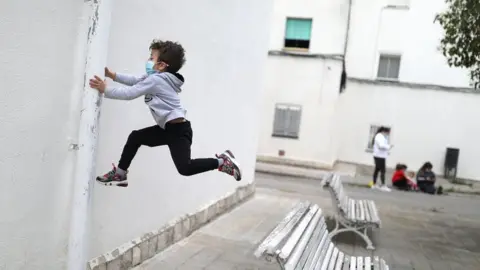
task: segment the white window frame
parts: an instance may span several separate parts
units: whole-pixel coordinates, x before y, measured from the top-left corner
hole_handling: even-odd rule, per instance
[[[410,0],[388,0],[387,3],[387,7],[404,8],[408,9],[410,6]]]
[[[297,139],[299,138],[301,118],[302,116],[302,106],[294,104],[276,103],[274,111],[274,116],[272,133],[272,137],[288,138],[293,139]],[[279,115],[281,111],[285,112],[283,116]]]
[[[402,55],[397,53],[380,53],[378,57],[376,73],[376,76],[377,80],[383,80],[394,81],[398,81],[400,76],[400,72],[402,57]],[[397,77],[380,77],[379,74],[380,65],[382,57],[391,58],[397,58],[399,59],[398,72]],[[387,69],[387,75],[389,72],[390,62]]]
[[[368,138],[366,149],[366,152],[373,152],[373,140],[379,128],[382,127],[390,128],[391,131],[391,127],[387,125],[375,124],[371,124],[370,126]],[[391,140],[391,136],[390,134],[389,141]]]

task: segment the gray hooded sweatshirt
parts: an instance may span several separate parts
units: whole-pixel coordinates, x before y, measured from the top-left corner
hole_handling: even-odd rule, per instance
[[[155,121],[160,127],[164,129],[167,122],[177,118],[185,118],[186,114],[186,110],[182,107],[179,96],[184,80],[182,76],[178,73],[174,74],[166,72],[150,74],[139,77],[117,73],[115,81],[127,86],[120,87],[108,87],[105,91],[105,97],[110,99],[131,100],[145,95],[144,100],[149,107]]]

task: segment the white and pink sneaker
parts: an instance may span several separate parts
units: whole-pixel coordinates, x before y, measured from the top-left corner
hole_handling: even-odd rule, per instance
[[[234,177],[236,181],[240,181],[242,177],[239,163],[236,161],[235,157],[231,151],[230,150],[226,150],[226,151],[219,155],[216,155],[217,158],[223,160],[223,165],[219,166],[218,170]]]
[[[117,169],[115,165],[113,164],[112,163],[113,169],[102,176],[98,176],[96,177],[96,181],[104,185],[109,186],[113,186],[126,187],[128,186],[127,175],[128,171],[127,173],[126,171],[124,175],[119,175],[121,174],[117,173]]]

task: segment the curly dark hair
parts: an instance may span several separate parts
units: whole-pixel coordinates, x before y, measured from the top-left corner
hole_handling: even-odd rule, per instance
[[[425,162],[420,169],[421,171],[425,171],[427,169],[431,170],[433,169],[433,165],[429,162]]]
[[[184,64],[186,60],[185,57],[185,51],[181,44],[175,42],[169,41],[165,41],[154,39],[149,48],[151,50],[155,50],[159,51],[159,56],[157,60],[159,62],[164,62],[169,65],[165,71],[172,73],[177,73],[181,68]]]

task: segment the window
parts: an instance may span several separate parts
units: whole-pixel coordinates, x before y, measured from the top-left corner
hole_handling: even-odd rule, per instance
[[[276,137],[295,138],[299,138],[299,132],[301,116],[301,106],[293,105],[277,104],[275,108],[274,123],[273,132],[272,136]]]
[[[398,80],[400,66],[401,56],[395,55],[380,55],[380,57],[378,67],[377,78],[382,79]]]
[[[387,3],[387,7],[397,7],[408,8],[410,5],[410,0],[388,0]]]
[[[365,149],[369,152],[373,151],[373,140],[375,136],[376,135],[379,128],[383,126],[383,127],[387,127],[389,126],[381,125],[371,125],[370,127],[368,139],[367,145],[367,149]]]
[[[293,48],[308,49],[310,45],[310,40],[312,23],[312,19],[301,19],[287,18],[286,25],[285,39],[284,48]]]

